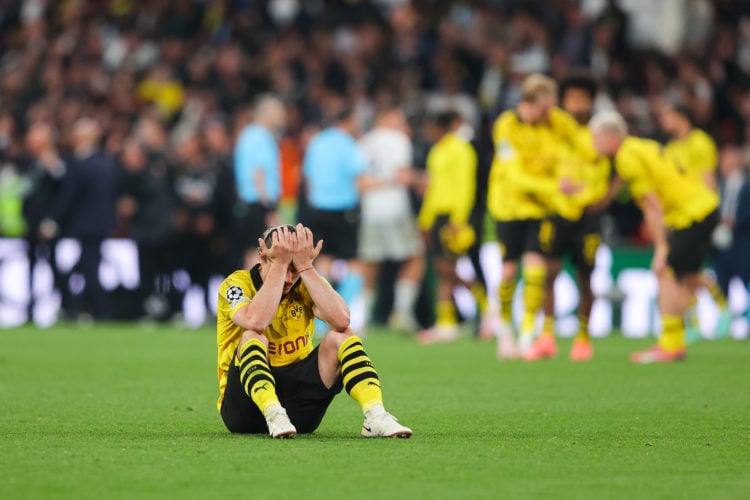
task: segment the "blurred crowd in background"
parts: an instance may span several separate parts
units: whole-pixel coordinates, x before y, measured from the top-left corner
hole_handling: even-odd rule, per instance
[[[378,110],[398,105],[407,116],[414,144],[414,166],[422,169],[431,138],[424,131],[425,117],[450,107],[474,128],[480,164],[486,173],[493,154],[490,126],[499,113],[517,104],[521,80],[530,73],[545,73],[558,78],[575,68],[588,68],[602,83],[597,107],[616,106],[637,135],[663,139],[657,112],[665,101],[687,107],[697,126],[709,132],[727,154],[720,156],[745,167],[750,159],[750,3],[739,0],[527,0],[423,1],[389,0],[353,1],[249,0],[0,0],[0,237],[26,237],[33,258],[55,252],[49,242],[73,236],[82,243],[81,273],[95,276],[101,240],[114,236],[136,240],[147,288],[171,266],[186,269],[194,282],[205,283],[211,273],[225,274],[243,265],[243,249],[237,230],[248,209],[238,195],[232,159],[237,136],[253,121],[253,101],[270,91],[284,103],[285,115],[277,128],[281,170],[280,217],[291,221],[301,193],[302,162],[309,139],[339,116],[343,106],[353,110],[355,137],[371,128]],[[625,195],[611,207],[607,236],[612,244],[643,242],[640,213]],[[104,295],[93,283],[87,292],[94,317],[113,317]]]

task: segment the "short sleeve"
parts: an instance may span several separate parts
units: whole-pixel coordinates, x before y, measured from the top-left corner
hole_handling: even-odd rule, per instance
[[[699,150],[701,154],[701,163],[702,171],[707,172],[713,172],[716,170],[718,161],[716,144],[709,135],[701,131],[698,135]]]
[[[400,136],[398,143],[399,146],[395,155],[398,160],[398,164],[402,167],[411,167],[413,163],[413,149],[411,141],[405,136]]]
[[[644,163],[645,159],[634,153],[632,150],[623,148],[616,156],[616,168],[617,172],[622,179],[627,182],[632,195],[637,199],[641,199],[655,190]]]
[[[365,155],[361,147],[357,143],[353,141],[352,144],[352,167],[354,172],[357,176],[362,175],[366,172],[368,163]]]
[[[250,302],[254,294],[248,283],[230,276],[226,279],[222,283],[219,289],[218,306],[219,314],[232,319],[235,313]]]

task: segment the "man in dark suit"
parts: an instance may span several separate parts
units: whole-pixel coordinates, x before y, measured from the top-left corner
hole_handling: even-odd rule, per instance
[[[101,245],[103,240],[110,235],[115,225],[115,208],[118,170],[113,159],[99,150],[100,128],[97,122],[90,118],[81,118],[74,125],[71,136],[73,158],[69,170],[62,183],[60,191],[53,202],[48,216],[39,224],[42,238],[52,239],[58,235],[77,239],[81,246],[81,255],[72,272],[81,274],[85,281],[82,292],[76,296],[70,312],[74,317],[89,311],[95,319],[109,319],[112,314],[110,301],[98,278],[98,272],[101,261]]]
[[[162,155],[153,154],[149,155],[143,143],[133,136],[125,140],[120,157],[121,173],[119,177],[117,209],[121,224],[127,228],[126,235],[137,243],[138,251],[140,286],[132,296],[134,300],[133,308],[138,314],[163,320],[171,315],[167,298],[171,291],[171,276],[173,269],[173,231],[171,217],[174,203],[172,171]]]
[[[55,132],[50,124],[43,122],[35,122],[29,128],[25,137],[26,150],[30,158],[30,162],[24,173],[28,187],[23,196],[23,212],[27,227],[26,239],[28,252],[30,287],[30,299],[28,307],[30,321],[33,317],[35,301],[33,282],[34,270],[37,260],[46,260],[53,271],[54,288],[60,292],[63,311],[69,307],[67,285],[57,266],[55,255],[57,235],[41,236],[41,222],[49,216],[50,206],[60,191],[63,180],[69,169],[67,163],[58,150],[56,143]]]
[[[750,282],[750,184],[740,150],[735,146],[727,146],[722,149],[720,159],[720,168],[721,210],[722,222],[714,234],[714,243],[718,250],[715,261],[715,268],[719,284],[726,295],[731,279],[736,276],[741,278],[746,287]]]

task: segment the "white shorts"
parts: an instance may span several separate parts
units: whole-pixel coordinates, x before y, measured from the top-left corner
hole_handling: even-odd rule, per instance
[[[405,260],[424,251],[424,246],[414,216],[409,215],[392,221],[361,221],[359,236],[358,254],[360,259],[365,262],[380,262],[388,260],[399,261]]]

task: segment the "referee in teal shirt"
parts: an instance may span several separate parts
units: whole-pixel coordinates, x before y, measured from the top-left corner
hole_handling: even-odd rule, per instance
[[[281,193],[280,155],[276,139],[283,133],[286,122],[286,113],[283,103],[273,95],[265,94],[257,98],[253,111],[254,122],[244,128],[238,137],[234,152],[234,172],[237,191],[240,201],[238,213],[239,227],[237,234],[243,247],[245,269],[251,268],[258,261],[257,240],[267,227],[277,224],[276,209]]]
[[[366,167],[366,159],[354,137],[357,132],[356,118],[351,108],[339,113],[334,119],[334,124],[316,134],[308,145],[303,164],[303,174],[306,182],[309,207],[309,219],[306,224],[317,238],[325,241],[317,264],[319,269],[330,278],[331,263],[335,259],[345,260],[348,264],[348,272],[338,285],[338,290],[349,305],[361,293],[363,286],[361,267],[356,260],[360,214],[359,210],[360,188],[363,184]]]

